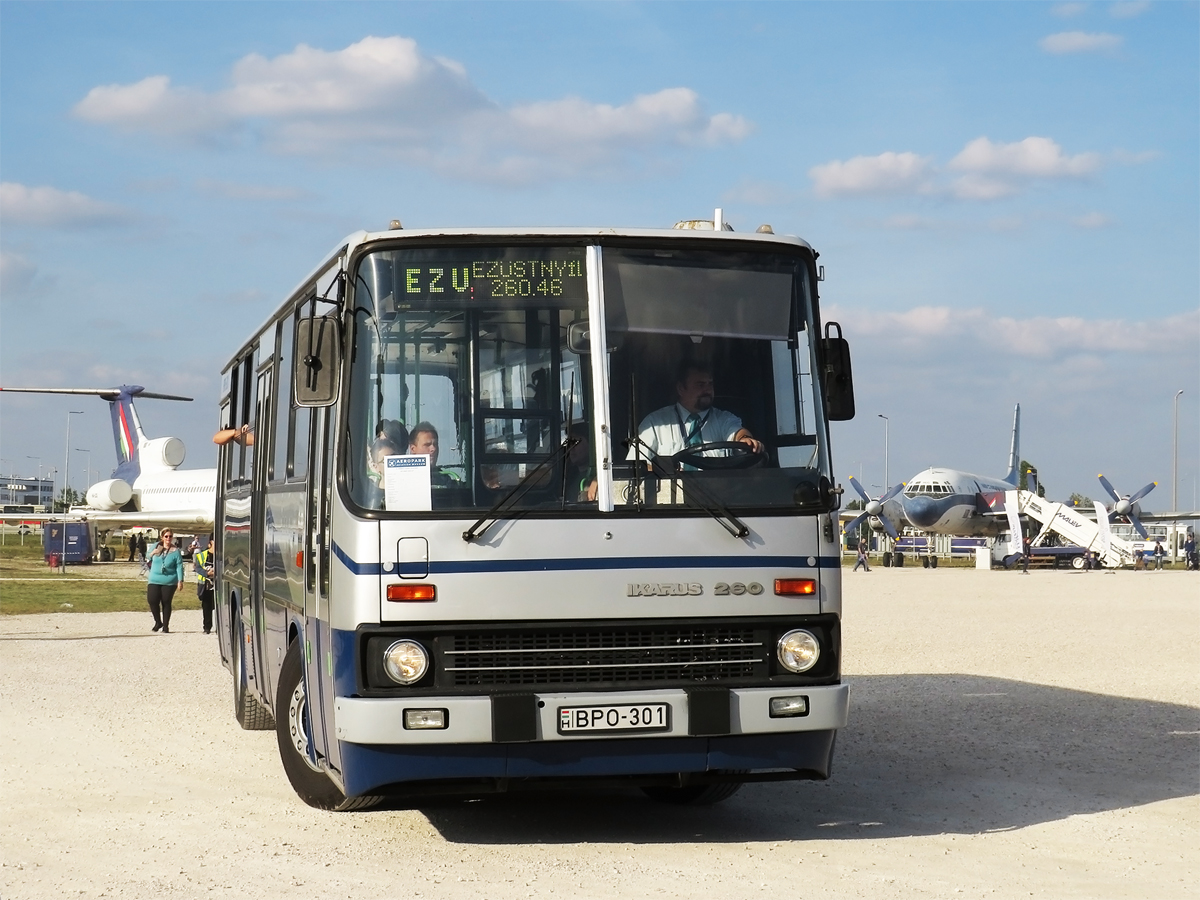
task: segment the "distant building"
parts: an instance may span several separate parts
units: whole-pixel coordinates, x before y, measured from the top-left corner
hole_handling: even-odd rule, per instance
[[[49,478],[39,479],[35,477],[23,478],[10,475],[6,477],[0,476],[0,504],[6,508],[11,506],[30,507],[41,507],[48,510],[53,502],[54,482]]]

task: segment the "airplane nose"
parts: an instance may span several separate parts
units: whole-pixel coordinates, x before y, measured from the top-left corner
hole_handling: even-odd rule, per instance
[[[931,497],[918,496],[906,500],[904,504],[904,512],[907,519],[915,526],[919,528],[926,528],[936,523],[941,518],[941,511],[938,507],[938,502]]]

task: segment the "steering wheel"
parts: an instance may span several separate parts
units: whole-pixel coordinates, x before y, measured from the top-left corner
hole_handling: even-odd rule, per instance
[[[679,451],[671,457],[676,466],[685,465],[701,470],[735,470],[752,468],[763,463],[767,454],[755,451],[751,446],[740,441],[721,441],[705,443]],[[724,455],[716,456],[707,456],[703,454],[724,450]]]

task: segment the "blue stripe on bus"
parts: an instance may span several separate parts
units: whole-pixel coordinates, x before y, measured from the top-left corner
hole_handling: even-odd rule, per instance
[[[673,568],[697,569],[702,568],[840,568],[840,557],[774,556],[665,556],[654,557],[503,559],[499,560],[429,562],[429,575],[473,573],[598,570]],[[386,572],[380,562],[356,562],[334,542],[331,548],[337,557],[354,575],[373,576],[395,573],[391,564]]]

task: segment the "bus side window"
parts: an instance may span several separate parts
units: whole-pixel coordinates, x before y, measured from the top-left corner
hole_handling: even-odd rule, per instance
[[[230,488],[230,468],[228,464],[231,456],[228,447],[218,446],[217,483],[221,484],[223,478],[225,488]],[[235,369],[235,374],[232,380],[233,390],[229,399],[221,406],[219,420],[221,429],[232,427],[231,405],[236,404],[236,390],[237,382]]]
[[[275,405],[276,418],[275,437],[272,468],[269,479],[273,482],[284,481],[289,474],[289,443],[293,413],[291,401],[291,377],[294,325],[290,317],[282,320],[279,324],[277,342],[279,348],[279,364],[277,368],[277,401]]]

